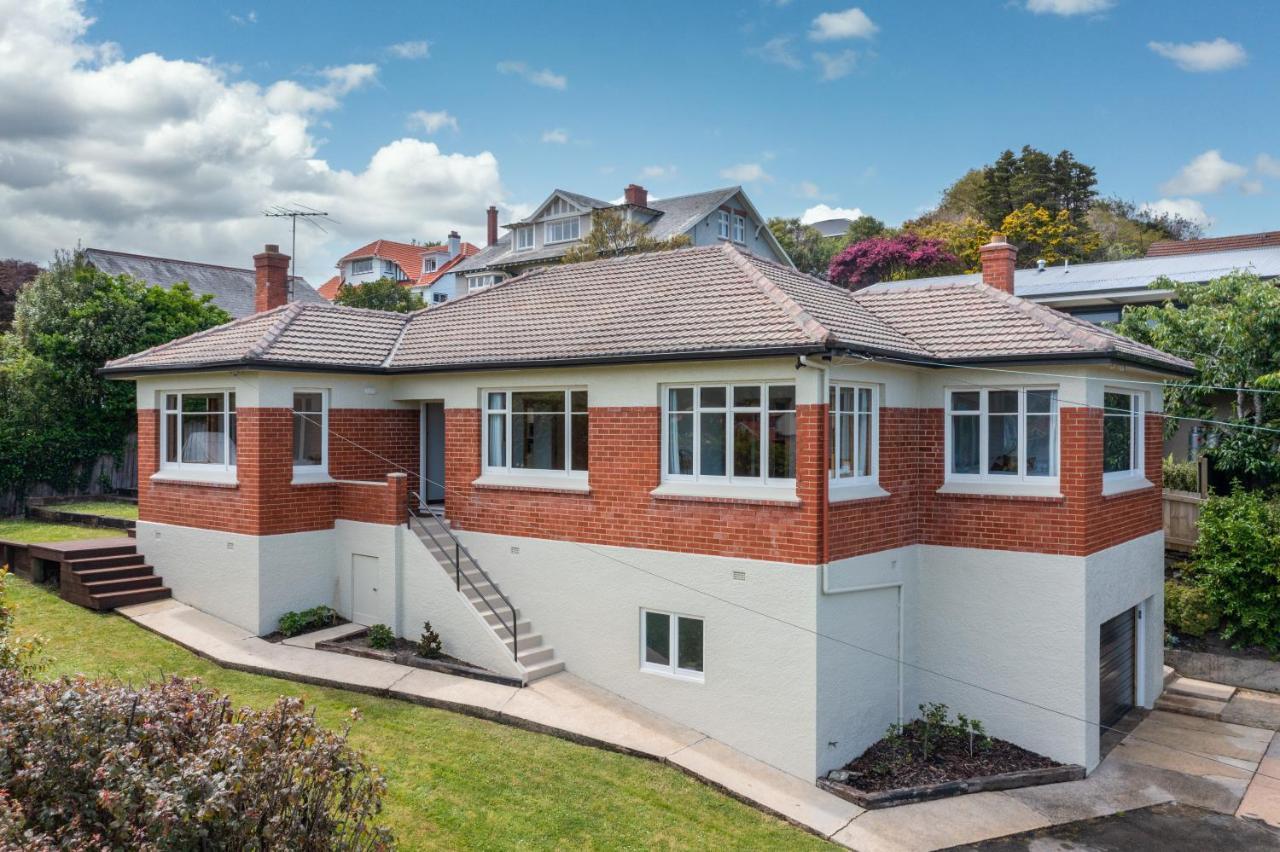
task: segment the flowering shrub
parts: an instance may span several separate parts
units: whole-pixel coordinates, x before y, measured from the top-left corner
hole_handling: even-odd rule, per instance
[[[856,290],[886,280],[900,280],[959,271],[961,265],[959,259],[947,249],[941,240],[922,237],[915,233],[904,232],[892,237],[872,237],[849,246],[838,253],[831,261],[828,271],[828,279],[834,283]]]
[[[347,732],[333,733],[320,726],[297,699],[282,698],[268,710],[231,710],[226,697],[198,688],[198,681],[175,678],[136,689],[121,683],[80,678],[43,682],[0,671],[0,848],[71,849],[197,849],[380,850],[392,847],[388,833],[371,822],[380,809],[385,783],[346,743]]]

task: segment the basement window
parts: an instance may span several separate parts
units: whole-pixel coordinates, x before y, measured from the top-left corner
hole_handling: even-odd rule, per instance
[[[228,390],[168,392],[163,394],[163,415],[161,419],[161,469],[173,471],[187,471],[204,474],[234,471],[236,464],[236,392]]]
[[[704,680],[704,620],[697,617],[645,609],[641,611],[641,670],[700,682]]]
[[[1015,388],[954,389],[947,392],[946,441],[947,482],[1056,485],[1058,474],[1058,414],[1057,391],[1052,388]]]

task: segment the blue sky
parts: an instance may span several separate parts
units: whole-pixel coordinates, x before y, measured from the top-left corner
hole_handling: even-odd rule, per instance
[[[1212,219],[1211,234],[1279,228],[1280,142],[1274,105],[1280,92],[1280,62],[1269,47],[1280,37],[1280,9],[1268,2],[1219,3],[1053,0],[942,2],[785,2],[601,4],[333,3],[221,4],[63,1],[86,21],[70,38],[97,51],[80,65],[126,63],[141,76],[144,56],[201,64],[217,79],[189,83],[209,87],[209,102],[247,82],[268,93],[286,79],[326,103],[287,107],[303,124],[305,158],[352,177],[345,193],[268,176],[272,191],[240,198],[245,205],[285,199],[293,187],[332,207],[344,240],[396,226],[398,220],[364,213],[360,178],[386,147],[405,137],[436,146],[420,169],[484,168],[487,176],[460,190],[457,177],[422,184],[420,201],[443,212],[421,213],[401,199],[407,220],[393,238],[443,236],[419,231],[453,221],[477,242],[483,205],[493,199],[516,215],[558,185],[610,199],[635,180],[660,197],[742,182],[765,215],[798,215],[817,204],[859,209],[895,224],[936,202],[939,191],[968,168],[988,162],[1005,148],[1030,144],[1052,152],[1066,148],[1098,169],[1100,190],[1146,204],[1166,200]],[[156,207],[147,214],[163,234],[220,232],[193,240],[221,257],[247,232],[220,219],[202,229],[182,228],[181,210]],[[79,218],[80,239],[139,241],[147,228],[100,227]],[[131,103],[141,122],[173,119]],[[222,157],[226,142],[201,150],[205,159]],[[0,251],[21,249],[24,243],[0,236]],[[105,118],[79,115],[84,132]]]

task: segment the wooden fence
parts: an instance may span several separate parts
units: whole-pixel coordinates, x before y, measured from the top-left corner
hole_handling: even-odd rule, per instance
[[[1167,550],[1189,553],[1193,550],[1198,539],[1198,521],[1205,498],[1197,493],[1167,490],[1163,490],[1163,524],[1165,535],[1165,546]]]
[[[85,483],[82,488],[57,489],[46,483],[36,483],[22,496],[12,492],[0,494],[0,517],[12,516],[22,511],[24,501],[33,497],[96,496],[109,493],[134,492],[137,488],[137,446],[136,435],[132,434],[127,437],[124,451],[117,456],[105,455],[98,458],[89,469],[87,477],[82,477],[79,470],[73,480]]]

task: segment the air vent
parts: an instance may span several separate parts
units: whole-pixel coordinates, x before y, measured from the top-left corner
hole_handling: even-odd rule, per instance
[[[732,579],[739,581],[746,581],[747,576],[745,571],[738,570],[734,570],[732,573]]]

